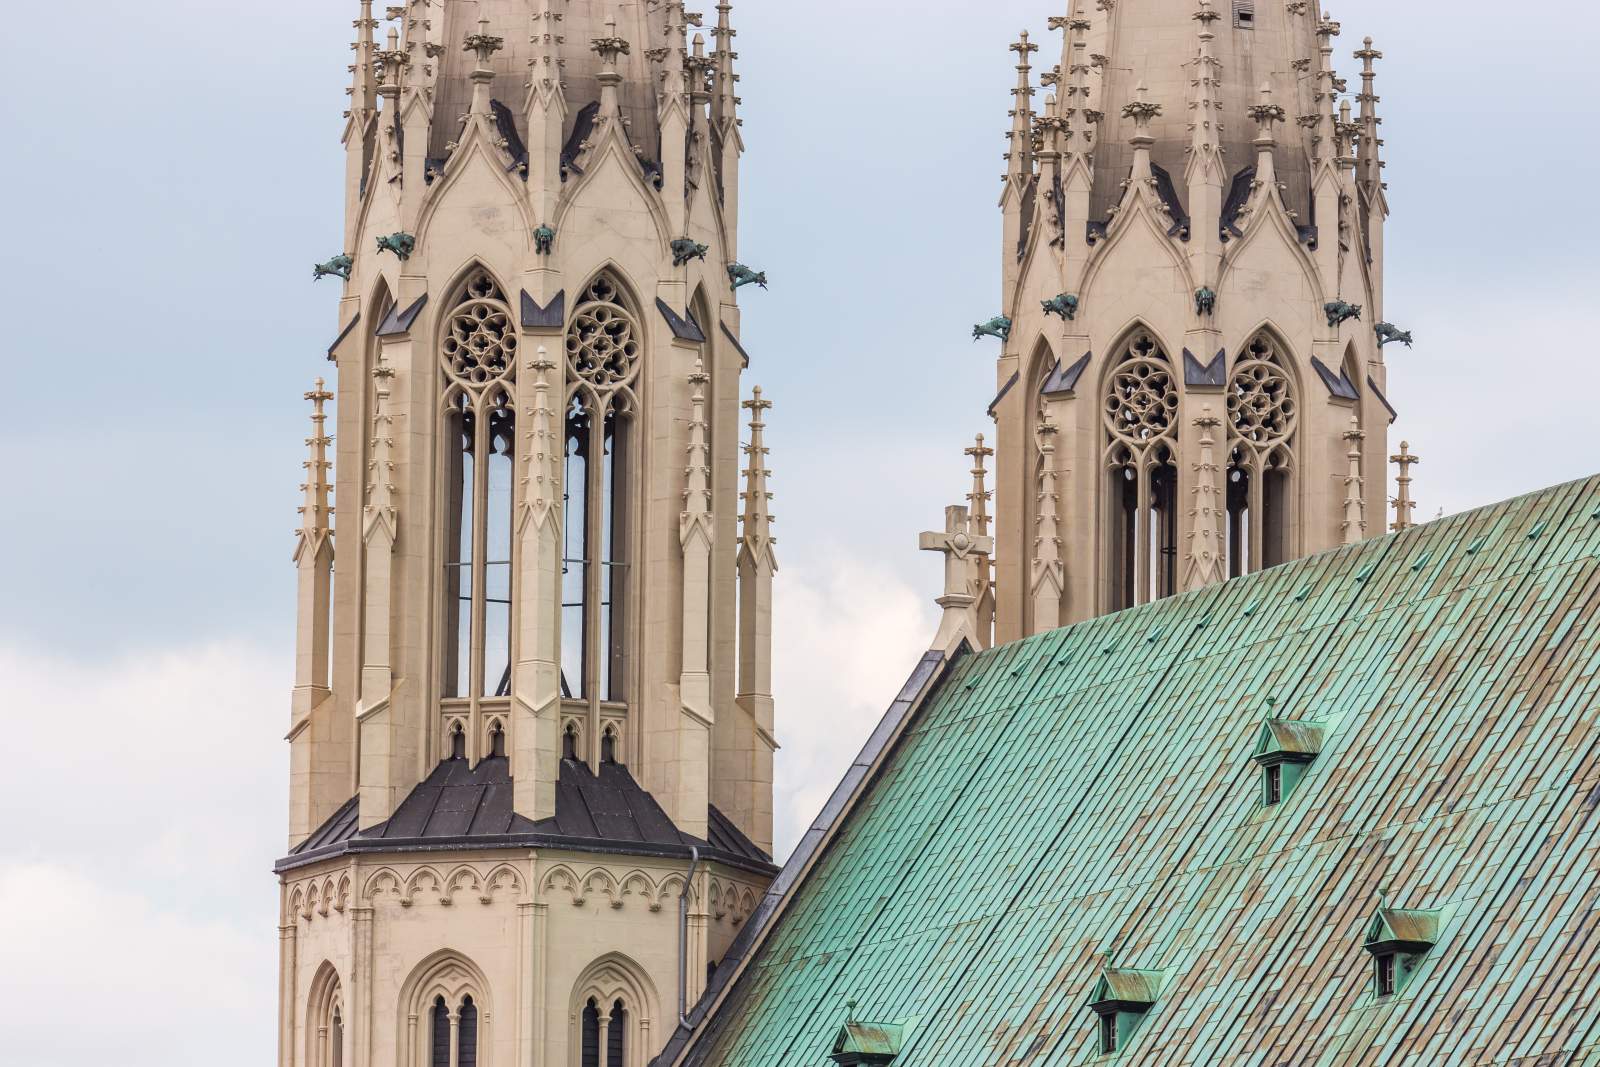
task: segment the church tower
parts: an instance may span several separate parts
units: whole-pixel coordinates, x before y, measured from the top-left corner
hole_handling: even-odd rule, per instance
[[[1002,197],[1002,309],[974,335],[999,338],[993,565],[974,555],[962,604],[979,639],[1003,642],[1219,581],[1384,532],[1390,409],[1382,347],[1387,339],[1409,339],[1383,321],[1383,226],[1387,213],[1371,40],[1356,52],[1361,88],[1353,97],[1334,64],[1341,26],[1308,3],[1247,0],[1072,0],[1072,9],[1049,23],[1064,35],[1059,63],[1048,66],[1026,34],[1015,44],[1017,76]],[[981,478],[965,541],[978,544],[990,533]]]
[[[723,0],[711,26],[677,0],[408,0],[375,19],[372,0],[350,0],[357,16],[347,127],[343,249],[316,270],[342,282],[332,388],[315,387],[299,551],[299,630],[292,716],[289,855],[281,861],[280,1067],[643,1067],[675,1028],[773,875],[771,603],[774,572],[763,397],[745,400],[738,291],[766,277],[739,264],[740,106],[731,4]]]

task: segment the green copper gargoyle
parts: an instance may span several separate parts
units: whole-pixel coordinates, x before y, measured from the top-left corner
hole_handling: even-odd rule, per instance
[[[1203,316],[1209,316],[1214,313],[1218,298],[1216,292],[1208,287],[1203,287],[1196,291],[1195,297],[1197,313]]]
[[[1414,339],[1411,331],[1404,331],[1390,323],[1380,322],[1374,328],[1381,348],[1392,342],[1401,342],[1408,348],[1412,348]]]
[[[973,336],[974,342],[986,336],[998,338],[1004,342],[1008,341],[1013,324],[1011,319],[1005,316],[998,316],[973,327]]]
[[[728,269],[733,289],[737,290],[746,285],[755,284],[764,289],[768,289],[766,272],[757,272],[739,263],[733,263]]]
[[[1360,320],[1363,309],[1361,305],[1353,305],[1341,300],[1337,300],[1326,303],[1324,308],[1329,326],[1336,327],[1348,320]]]
[[[675,267],[682,266],[695,259],[705,260],[710,248],[706,245],[698,243],[689,238],[679,238],[671,242],[671,250],[673,254],[673,263]]]
[[[386,251],[391,252],[403,261],[408,260],[414,252],[416,247],[416,238],[412,235],[401,232],[377,238],[377,247],[380,254]]]
[[[327,276],[334,276],[348,281],[353,267],[353,257],[347,253],[341,253],[328,261],[314,266],[314,281]]]
[[[547,224],[542,224],[534,231],[533,235],[537,254],[542,255],[548,255],[552,253],[557,234],[555,230]]]
[[[1062,294],[1042,302],[1043,309],[1047,317],[1053,314],[1058,315],[1067,321],[1074,321],[1081,302],[1076,294]]]

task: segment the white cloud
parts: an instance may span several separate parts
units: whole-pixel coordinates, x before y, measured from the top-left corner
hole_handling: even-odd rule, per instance
[[[164,884],[129,878],[112,864],[96,872],[111,885],[60,864],[0,864],[0,943],[7,966],[0,968],[0,1032],[5,1032],[7,1062],[45,1067],[112,1062],[132,1067],[196,1064],[217,1060],[265,1065],[272,1062],[275,1045],[275,950],[270,911],[250,922],[200,919],[190,913],[194,903],[180,881]]]
[[[8,832],[0,842],[0,1031],[7,1034],[7,1061],[52,1067],[109,1062],[133,1065],[205,1062],[220,1048],[251,1050],[242,1062],[270,1064],[275,1041],[276,889],[269,862],[283,847],[286,776],[283,734],[288,688],[277,658],[246,645],[219,644],[104,663],[80,662],[14,649],[0,650],[0,692],[6,693],[12,758],[0,783],[0,810],[7,813]]]
[[[785,567],[775,601],[774,681],[781,751],[777,758],[775,807],[777,852],[785,856],[828,798],[843,771],[875,727],[931,640],[938,622],[929,598],[864,560],[832,552],[825,567]]]

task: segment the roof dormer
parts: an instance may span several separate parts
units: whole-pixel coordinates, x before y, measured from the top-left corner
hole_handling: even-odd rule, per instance
[[[1165,972],[1119,968],[1104,966],[1086,1007],[1098,1016],[1097,1048],[1101,1055],[1115,1054],[1125,1047],[1157,1000],[1165,979]]]
[[[1382,900],[1368,926],[1364,948],[1373,957],[1375,998],[1382,999],[1393,996],[1402,991],[1420,965],[1425,955],[1438,943],[1443,917],[1443,911],[1391,908]]]
[[[868,1067],[886,1067],[894,1062],[902,1049],[905,1031],[905,1025],[862,1022],[854,1018],[856,1004],[852,1001],[849,1005],[849,1016],[836,1036],[830,1059],[841,1067],[855,1067],[862,1064]]]
[[[1325,743],[1327,728],[1323,722],[1299,722],[1269,717],[1262,726],[1252,759],[1262,770],[1263,789],[1262,794],[1263,807],[1274,807],[1285,801],[1303,776],[1307,767],[1320,755]]]

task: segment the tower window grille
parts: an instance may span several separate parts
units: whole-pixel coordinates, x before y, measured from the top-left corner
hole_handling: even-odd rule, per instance
[[[1249,30],[1254,30],[1256,23],[1255,0],[1233,0],[1233,25],[1237,28]]]
[[[514,396],[519,332],[501,287],[484,271],[476,271],[461,287],[446,317],[439,347],[443,388],[442,419],[445,553],[441,684],[444,698],[465,703],[471,710],[474,724],[482,702],[510,695],[512,582],[511,553],[517,434]]]
[[[1147,333],[1138,333],[1127,343],[1107,385],[1103,415],[1107,441],[1105,463],[1108,510],[1106,555],[1110,610],[1118,610],[1172,595],[1177,590],[1178,516],[1176,456],[1178,392],[1171,363],[1163,348]]]
[[[1293,558],[1295,452],[1298,423],[1298,405],[1287,361],[1271,338],[1263,333],[1251,341],[1234,369],[1227,392],[1229,455],[1227,478],[1228,527],[1226,548],[1230,578],[1276,566]]]
[[[643,358],[643,330],[615,280],[604,274],[587,287],[577,305],[566,338],[565,492],[561,630],[561,685],[569,703],[582,704],[589,727],[584,736],[599,741],[600,712],[627,708],[627,636],[630,623],[630,572],[635,468],[637,389]],[[580,758],[599,760],[599,751],[580,753]]]

